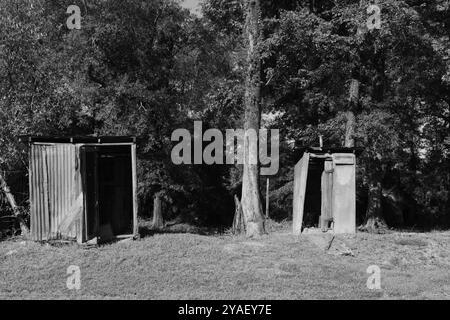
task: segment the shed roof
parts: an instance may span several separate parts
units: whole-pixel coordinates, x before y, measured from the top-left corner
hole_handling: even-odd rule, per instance
[[[302,151],[305,152],[317,154],[322,154],[347,153],[352,153],[358,155],[364,150],[361,148],[334,147],[306,147],[308,148],[303,148]]]
[[[34,143],[96,143],[100,144],[105,143],[136,143],[136,137],[132,136],[38,136],[24,135],[19,137],[19,140],[23,142]]]
[[[317,155],[321,155],[341,153],[356,154],[354,155],[358,157],[364,150],[364,148],[358,147],[353,148],[341,147],[329,147],[326,146],[322,147],[301,147],[295,150],[294,157],[298,162],[301,159],[305,153],[311,153]]]

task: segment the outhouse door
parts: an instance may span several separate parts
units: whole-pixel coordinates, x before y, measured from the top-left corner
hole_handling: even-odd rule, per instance
[[[89,240],[96,238],[100,241],[108,241],[114,238],[122,236],[129,236],[135,234],[135,203],[134,198],[135,190],[133,186],[133,177],[134,173],[133,158],[133,151],[131,145],[99,145],[95,146],[85,146],[81,147],[82,168],[85,216],[86,228],[86,239]]]
[[[97,177],[98,169],[98,152],[97,147],[91,146],[81,146],[80,152],[83,187],[84,199],[84,203],[85,239],[88,241],[97,237],[99,233],[99,222],[98,181]]]

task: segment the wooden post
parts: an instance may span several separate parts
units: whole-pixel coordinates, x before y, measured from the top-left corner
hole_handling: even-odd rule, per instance
[[[319,221],[319,228],[321,228],[323,232],[328,232],[330,223],[333,222],[332,204],[333,198],[333,163],[331,160],[325,160],[324,165],[324,170],[322,174],[321,183],[321,199],[322,203],[321,208],[321,215]]]
[[[132,171],[132,179],[133,201],[133,226],[134,224],[133,232],[135,237],[139,236],[138,215],[138,206],[137,187],[138,189],[137,180],[137,160],[136,145],[134,142],[131,147]]]

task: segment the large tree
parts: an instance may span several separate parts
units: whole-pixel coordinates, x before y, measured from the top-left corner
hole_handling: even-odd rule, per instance
[[[247,236],[252,237],[261,235],[265,232],[263,212],[259,184],[259,167],[258,163],[259,155],[259,131],[261,120],[261,65],[260,46],[262,38],[261,19],[261,8],[259,0],[250,0],[247,2],[245,31],[247,54],[247,73],[245,83],[245,114],[244,127],[245,131],[254,130],[257,136],[253,136],[246,135],[244,146],[244,163],[242,183],[242,209],[245,221],[246,231]]]
[[[302,147],[317,144],[319,134],[323,136],[326,145],[349,146],[356,144],[364,149],[358,160],[358,200],[359,222],[371,226],[382,225],[383,218],[392,223],[392,211],[399,215],[405,215],[405,221],[414,224],[419,219],[406,217],[417,209],[428,215],[421,221],[432,221],[445,207],[433,205],[439,199],[447,200],[445,190],[447,184],[445,170],[435,171],[431,176],[431,161],[427,157],[433,155],[435,166],[443,169],[446,149],[444,141],[447,135],[448,123],[445,83],[445,40],[430,36],[423,27],[424,20],[417,10],[404,2],[394,1],[381,1],[381,30],[366,30],[365,23],[369,16],[366,11],[369,1],[349,1],[335,1],[332,9],[326,11],[302,9],[282,12],[281,17],[273,22],[276,27],[265,42],[263,55],[267,63],[264,71],[270,80],[265,100],[270,102],[271,109],[279,115],[277,120],[285,138],[294,148],[293,166]],[[435,207],[433,214],[426,206],[414,206],[419,201],[424,204],[428,201]],[[446,7],[435,5],[441,12]],[[445,27],[445,21],[438,24]],[[427,191],[434,196],[427,196]]]

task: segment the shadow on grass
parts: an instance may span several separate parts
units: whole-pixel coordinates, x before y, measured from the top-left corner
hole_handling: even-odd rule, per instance
[[[150,224],[141,224],[139,227],[139,234],[141,238],[151,237],[156,235],[163,234],[193,234],[198,235],[207,236],[218,235],[218,230],[210,228],[203,228],[183,223],[178,223],[176,224],[167,224],[162,228],[155,228]]]

